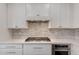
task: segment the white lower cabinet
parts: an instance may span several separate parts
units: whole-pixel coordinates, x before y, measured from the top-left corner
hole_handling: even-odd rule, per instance
[[[22,49],[22,44],[0,44],[0,49]]]
[[[22,44],[0,44],[0,55],[22,55]]]
[[[52,45],[51,44],[47,44],[46,42],[46,44],[42,43],[32,43],[34,44],[30,43],[24,44],[26,43],[22,44],[0,44],[0,55],[51,55],[52,53]]]
[[[52,45],[50,44],[24,44],[23,48],[24,46],[23,50],[23,54],[26,55],[51,55],[52,53]]]
[[[22,55],[22,49],[0,49],[0,55]]]

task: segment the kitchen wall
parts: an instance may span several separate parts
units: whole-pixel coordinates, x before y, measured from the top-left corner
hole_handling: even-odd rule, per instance
[[[71,54],[78,54],[79,56],[79,30],[77,29],[78,30],[72,29],[51,29],[53,30],[49,29],[48,28],[48,23],[40,23],[42,24],[38,23],[32,23],[34,24],[30,23],[29,26],[29,28],[27,29],[23,29],[19,30],[21,29],[17,30],[12,30],[10,33],[7,27],[7,4],[0,4],[0,42],[2,42],[12,40],[26,39],[27,37],[34,36],[44,36],[45,38],[45,36],[50,38],[52,41],[52,42],[65,43],[71,43]]]
[[[28,27],[29,26],[30,27],[26,30],[24,29],[22,30],[13,30],[12,33],[12,38],[13,40],[26,39],[28,37],[33,36],[48,37],[52,40],[52,43],[56,43],[54,42],[59,43],[71,43],[71,54],[79,54],[79,43],[78,45],[79,41],[79,30],[77,29],[48,29],[48,23],[29,23]],[[65,18],[62,12],[62,16],[60,15],[59,8],[55,8],[54,6],[56,5],[54,3],[53,5],[51,4],[52,5],[51,8],[52,6],[51,11],[52,11],[50,15],[51,18],[52,16],[54,20],[55,19],[59,20],[59,22],[57,22],[56,26],[57,24],[60,25],[58,23],[61,21],[58,19],[63,19],[61,20],[66,19],[68,18],[66,17]],[[46,14],[44,13],[42,14],[41,12],[41,14],[37,12],[35,14],[35,10],[36,10],[38,9],[34,9],[32,13],[30,10],[32,9],[30,9],[30,5],[27,5],[28,7],[27,13],[28,11],[27,16],[31,16],[29,15],[33,16],[34,14],[34,16],[38,14],[43,15],[47,15],[46,16],[48,15],[48,11]],[[66,22],[62,23],[66,25],[64,26],[69,25],[69,22]],[[72,23],[73,23],[72,20],[73,18],[72,17],[67,19],[72,19],[69,21]],[[78,19],[79,19],[78,16],[76,17],[77,13],[75,16],[75,20],[77,18]],[[58,7],[62,5],[63,4],[58,4]],[[77,12],[75,13],[79,12],[77,11],[79,10],[75,9]],[[71,13],[72,16],[72,11],[74,10],[70,11]],[[32,8],[34,8],[38,6],[34,5],[36,6]],[[74,7],[76,5],[75,3]],[[62,11],[65,12],[65,10]],[[64,15],[66,16],[68,15]],[[68,17],[70,17],[69,15]],[[41,7],[40,8],[41,10]],[[71,8],[72,10],[72,7]],[[74,17],[74,14],[73,15]],[[76,25],[76,22],[75,23]]]
[[[11,39],[8,31],[7,24],[7,4],[1,3],[0,4],[0,41],[5,41]]]

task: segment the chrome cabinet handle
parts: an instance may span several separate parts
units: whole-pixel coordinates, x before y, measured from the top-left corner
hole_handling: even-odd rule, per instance
[[[43,49],[43,47],[34,47],[34,49]]]
[[[16,48],[16,46],[8,46],[5,48]]]
[[[6,52],[9,53],[17,53],[15,52]]]

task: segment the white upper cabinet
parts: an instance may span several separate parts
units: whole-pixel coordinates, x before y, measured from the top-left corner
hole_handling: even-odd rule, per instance
[[[73,27],[72,24],[73,26],[72,13],[72,5],[70,4],[51,4],[50,6],[50,10],[49,14],[51,18],[51,28],[72,28]]]
[[[51,22],[50,28],[58,28],[60,25],[60,19],[61,21],[60,16],[60,4],[50,4],[49,12],[50,20],[51,18],[50,22],[51,20],[50,24]]]
[[[11,3],[13,4],[8,4],[8,28],[27,28],[26,24],[25,11],[25,4],[24,3],[20,3],[16,4],[17,3]]]
[[[64,28],[73,28],[73,20],[72,16],[73,12],[72,14],[73,10],[71,9],[73,9],[72,4],[62,4],[61,9],[60,13],[61,11],[60,16],[61,14],[61,27]]]
[[[20,3],[10,3],[12,4],[8,4],[8,28],[15,28],[13,29],[17,28],[21,28],[20,29],[24,28],[28,28],[27,25],[27,24],[26,20],[30,19],[31,21],[31,19],[36,20],[47,20],[48,18],[49,22],[49,26],[50,24],[49,28],[73,28],[73,21],[74,23],[76,28],[77,27],[79,26],[78,23],[78,8],[79,10],[78,5],[76,6],[74,10],[75,14],[74,15],[75,15],[74,19],[77,19],[74,21],[73,20],[73,9],[72,4],[65,3],[67,4],[61,3],[55,3],[51,4],[45,3],[26,3],[28,4]]]
[[[73,12],[74,21],[74,25],[73,23],[74,27],[75,28],[79,28],[79,4],[73,4],[74,9],[73,10],[74,14]]]

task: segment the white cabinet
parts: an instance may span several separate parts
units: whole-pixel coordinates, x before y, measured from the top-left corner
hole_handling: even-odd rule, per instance
[[[34,44],[35,43],[31,44],[24,44],[23,53],[25,55],[51,55],[52,54],[52,50],[50,49],[52,49],[52,45],[50,44],[44,44],[38,43]]]
[[[72,5],[70,4],[62,4],[58,3],[60,4],[51,4],[50,6],[50,10],[49,14],[51,18],[51,28],[72,28],[73,23],[72,16]]]
[[[0,44],[0,55],[22,55],[22,44]]]
[[[22,44],[0,44],[0,49],[22,49]]]
[[[27,28],[27,24],[26,26],[27,22],[26,24],[25,11],[25,4],[24,3],[20,3],[16,4],[17,3],[10,3],[12,4],[8,4],[8,28]]]
[[[60,16],[60,4],[50,4],[49,13],[49,15],[51,18],[50,22],[51,20],[50,24],[51,22],[50,28],[58,28],[60,25],[60,19],[61,21]]]
[[[74,23],[73,18],[73,9],[72,4],[67,4],[69,3],[64,4],[58,3],[50,4],[44,3],[46,4],[41,3],[37,4],[39,3],[24,4],[26,3],[17,3],[19,4],[15,3],[11,3],[13,4],[8,4],[8,28],[13,28],[11,29],[15,28],[14,29],[18,28],[22,29],[23,28],[28,28],[28,26],[26,20],[29,19],[36,19],[37,20],[42,19],[40,20],[44,19],[48,19],[50,22],[49,21],[50,25],[49,28],[73,28],[73,21]],[[78,24],[76,23],[78,20],[76,22],[76,20],[75,21],[74,25],[75,23],[75,27],[78,27]],[[76,11],[75,14],[76,15],[78,14],[76,10],[76,9],[74,10]],[[76,18],[77,20],[78,18],[79,17],[75,16],[75,20]],[[74,7],[76,8],[78,7]],[[50,17],[50,21],[49,19]]]
[[[22,55],[22,49],[0,49],[0,55]]]
[[[61,27],[64,28],[73,28],[73,20],[72,15],[73,13],[72,8],[73,10],[72,4],[63,4],[61,7],[61,12],[60,10],[61,14],[60,12],[61,18]]]
[[[51,55],[52,53],[52,44],[46,43],[32,43],[34,44],[30,43],[23,44],[19,44],[13,43],[15,44],[9,43],[2,43],[4,44],[0,44],[0,55]]]
[[[79,28],[79,4],[73,4],[73,9],[74,7],[73,12],[74,22],[73,26],[75,27],[73,28]]]

